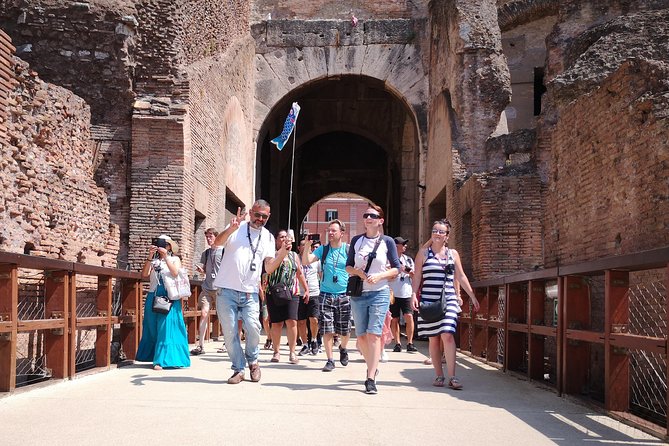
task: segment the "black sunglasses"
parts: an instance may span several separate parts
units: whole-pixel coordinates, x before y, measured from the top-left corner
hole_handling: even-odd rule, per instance
[[[364,213],[363,215],[363,219],[371,218],[372,219],[379,219],[381,218],[379,214],[369,213]]]

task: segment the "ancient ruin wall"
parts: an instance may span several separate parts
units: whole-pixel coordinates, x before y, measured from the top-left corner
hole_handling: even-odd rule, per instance
[[[464,267],[471,272],[470,279],[481,280],[502,276],[522,271],[532,271],[543,266],[542,247],[542,228],[541,221],[543,213],[540,178],[528,167],[512,167],[493,175],[474,175],[457,191],[449,207],[453,228],[458,238],[451,243],[461,254]]]
[[[652,249],[669,244],[669,139],[669,81],[669,63],[632,60],[625,63],[593,92],[559,109],[560,118],[554,133],[550,177],[547,196],[546,233],[547,255],[546,262],[548,266],[563,265],[591,259]]]
[[[252,10],[252,21],[266,20],[270,14],[273,20],[295,19],[299,20],[320,19],[332,19],[336,20],[349,19],[351,10],[358,19],[407,18],[425,17],[427,9],[428,0],[363,0],[304,0],[300,1],[290,0],[254,0]]]
[[[115,266],[119,243],[118,227],[110,223],[108,205],[104,191],[96,185],[93,176],[93,158],[94,146],[90,139],[90,110],[83,100],[67,90],[43,82],[27,63],[15,57],[13,68],[17,82],[9,97],[8,145],[3,144],[0,162],[0,179],[2,186],[0,201],[0,249],[20,253],[29,251],[33,254],[103,266]]]
[[[253,172],[255,153],[252,134],[253,118],[253,84],[255,52],[253,40],[249,36],[235,42],[226,53],[194,64],[188,68],[191,91],[190,113],[191,119],[193,165],[196,210],[206,216],[205,225],[223,228],[225,223],[225,208],[226,186],[250,208],[254,193]]]

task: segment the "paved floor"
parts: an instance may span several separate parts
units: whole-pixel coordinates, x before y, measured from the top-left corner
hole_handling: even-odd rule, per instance
[[[143,442],[164,445],[258,445],[262,444],[285,445],[456,445],[657,445],[665,443],[640,431],[565,400],[528,382],[513,377],[464,356],[458,356],[458,372],[465,387],[461,392],[432,387],[433,369],[423,364],[424,355],[389,352],[390,362],[381,365],[376,396],[363,393],[365,366],[360,355],[352,350],[350,364],[344,368],[339,363],[332,373],[323,373],[324,354],[303,357],[298,365],[269,363],[270,351],[261,351],[262,381],[258,383],[225,384],[230,372],[227,354],[214,353],[220,343],[208,343],[207,354],[194,358],[191,369],[155,371],[147,364],[138,364],[0,398],[0,445],[46,445],[133,444]],[[426,343],[418,343],[422,352]],[[287,349],[281,359],[287,360]]]

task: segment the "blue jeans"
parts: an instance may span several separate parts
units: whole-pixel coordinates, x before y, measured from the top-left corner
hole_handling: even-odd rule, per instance
[[[236,372],[243,372],[247,364],[254,364],[258,362],[260,334],[261,327],[259,319],[259,298],[257,293],[247,293],[221,287],[217,296],[217,314],[223,328],[227,351],[232,363],[231,368]],[[246,345],[243,353],[237,325],[239,319],[243,320],[243,325],[246,332]]]
[[[377,291],[363,292],[360,297],[351,297],[351,308],[355,324],[356,335],[359,336],[367,333],[381,336],[386,315],[389,309],[390,301],[390,291],[387,287]]]

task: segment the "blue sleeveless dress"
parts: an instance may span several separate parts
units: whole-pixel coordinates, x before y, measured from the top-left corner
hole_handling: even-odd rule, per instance
[[[455,267],[453,257],[448,253],[447,259],[441,259],[437,258],[431,248],[428,248],[427,257],[422,266],[422,275],[423,281],[420,294],[421,301],[436,301],[440,299],[442,288],[445,283],[445,293],[447,301],[447,310],[445,316],[440,320],[435,322],[429,323],[418,317],[418,331],[419,335],[428,337],[437,336],[443,333],[456,333],[458,315],[461,311],[454,287],[454,277]]]
[[[143,362],[151,362],[164,368],[180,368],[187,367],[191,365],[185,322],[183,316],[181,300],[173,301],[172,306],[167,315],[152,312],[153,301],[156,294],[160,296],[168,294],[160,280],[154,292],[148,292],[145,302],[142,334],[135,360]]]

